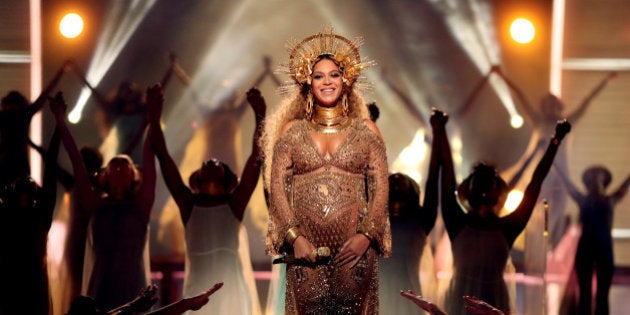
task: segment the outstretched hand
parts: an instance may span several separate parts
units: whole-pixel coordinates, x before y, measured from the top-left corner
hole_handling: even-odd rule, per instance
[[[564,120],[558,121],[556,125],[554,137],[559,140],[561,140],[570,132],[571,128],[571,124],[565,119]]]
[[[198,310],[209,302],[209,297],[223,286],[223,282],[218,282],[220,283],[217,283],[212,287],[208,290],[196,296],[195,296],[188,298],[188,303],[189,309],[194,311]]]
[[[400,295],[410,300],[419,307],[427,312],[432,315],[445,315],[447,314],[438,307],[438,306],[431,302],[426,300],[421,296],[415,294],[412,290],[404,291],[400,291]]]
[[[475,297],[467,296],[462,296],[465,303],[465,307],[467,311],[473,314],[478,315],[504,315],[504,313],[500,310],[487,303],[486,302]]]

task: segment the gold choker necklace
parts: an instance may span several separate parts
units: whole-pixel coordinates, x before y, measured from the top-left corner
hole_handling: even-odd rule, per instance
[[[313,127],[316,131],[321,132],[327,134],[332,133],[336,133],[343,130],[350,125],[351,119],[345,114],[342,106],[338,105],[333,107],[329,107],[315,106],[312,118],[311,118],[310,122]]]

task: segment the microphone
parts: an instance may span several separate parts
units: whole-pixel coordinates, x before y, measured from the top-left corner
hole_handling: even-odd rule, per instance
[[[324,246],[314,249],[315,256],[317,261],[323,261],[331,258],[331,251],[329,247]],[[281,263],[290,264],[294,264],[300,262],[300,260],[295,258],[293,254],[285,254],[273,260],[272,264],[283,264]]]

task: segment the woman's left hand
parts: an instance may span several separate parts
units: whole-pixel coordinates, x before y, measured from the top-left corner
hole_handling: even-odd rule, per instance
[[[357,233],[346,241],[341,248],[340,252],[336,255],[335,260],[335,264],[338,266],[342,266],[350,263],[350,268],[354,267],[359,260],[366,252],[370,244],[370,240],[365,235]]]

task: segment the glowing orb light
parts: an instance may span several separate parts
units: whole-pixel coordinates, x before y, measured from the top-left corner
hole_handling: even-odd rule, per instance
[[[517,114],[511,117],[510,123],[512,127],[512,128],[517,129],[523,126],[524,121],[522,116],[521,116]]]
[[[59,24],[59,29],[62,35],[67,38],[74,38],[80,35],[83,31],[84,23],[82,17],[75,13],[69,13],[64,16],[61,20]]]
[[[533,24],[529,20],[522,18],[518,18],[511,23],[510,29],[510,33],[512,37],[515,41],[519,43],[524,44],[530,43],[533,39],[535,35],[535,29]]]

